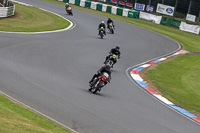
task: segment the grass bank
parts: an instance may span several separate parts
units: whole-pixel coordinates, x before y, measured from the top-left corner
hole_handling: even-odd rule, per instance
[[[3,133],[72,133],[72,132],[49,120],[41,116],[22,106],[13,102],[1,95],[0,96],[0,132]]]
[[[16,6],[15,15],[11,17],[5,18],[1,18],[0,21],[0,31],[15,32],[35,32],[50,31],[63,29],[68,27],[70,24],[68,21],[54,14],[47,12],[35,7],[25,6],[20,4],[14,3]]]
[[[148,79],[157,87],[164,97],[165,97],[177,105],[183,108],[200,117],[200,75],[200,56],[196,55],[191,55],[188,54],[184,55],[180,55],[171,59],[169,59],[158,65],[152,69],[148,70],[146,74],[147,74]]]

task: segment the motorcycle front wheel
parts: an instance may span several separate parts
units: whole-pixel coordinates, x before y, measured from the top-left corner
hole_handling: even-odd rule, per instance
[[[100,90],[100,86],[98,86],[92,90],[95,90],[91,92],[93,93],[94,94],[98,91]]]

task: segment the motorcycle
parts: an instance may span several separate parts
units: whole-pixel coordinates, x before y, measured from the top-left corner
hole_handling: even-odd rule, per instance
[[[105,33],[104,29],[105,30],[102,26],[99,30],[100,30],[99,33],[101,39],[103,39],[104,35],[104,31]]]
[[[109,23],[108,28],[113,35],[114,33],[114,27],[113,23]]]
[[[109,74],[105,72],[100,76],[95,78],[91,84],[91,86],[89,90],[90,91],[94,94],[98,91],[100,92],[102,87],[104,87],[108,81],[109,75]]]
[[[110,55],[110,56],[104,63],[105,65],[109,65],[112,69],[113,67],[113,66],[117,60],[117,56],[114,54]]]
[[[68,15],[72,15],[73,17],[72,9],[73,8],[69,7],[67,8],[66,9],[66,13],[67,11]]]

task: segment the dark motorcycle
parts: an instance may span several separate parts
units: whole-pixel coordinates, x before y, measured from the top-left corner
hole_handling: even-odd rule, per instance
[[[72,15],[73,17],[72,8],[70,7],[66,8],[65,8],[67,13],[69,14],[67,15]]]
[[[114,54],[110,55],[110,56],[104,63],[105,65],[109,65],[112,69],[114,67],[112,66],[116,63],[114,62],[117,62],[117,56]]]
[[[102,87],[104,87],[108,81],[109,75],[108,73],[104,72],[102,75],[97,78],[95,78],[91,84],[91,86],[89,90],[90,91],[94,94],[98,91],[100,92]]]
[[[105,32],[104,34],[105,30],[102,26],[99,30],[99,35],[101,39],[103,39]]]
[[[108,28],[113,35],[114,33],[114,27],[113,23],[109,23]]]

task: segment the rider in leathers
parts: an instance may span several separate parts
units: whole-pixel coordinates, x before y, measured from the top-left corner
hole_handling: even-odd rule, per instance
[[[89,83],[91,87],[91,84],[95,78],[100,76],[104,73],[102,72],[105,72],[109,74],[108,82],[110,82],[111,78],[111,73],[110,66],[108,65],[101,67],[101,69],[97,71],[97,74],[94,74],[94,75],[90,82]],[[107,84],[106,82],[105,84]]]
[[[107,55],[105,62],[104,61],[104,65],[105,63],[112,55],[113,54],[117,55],[119,60],[121,53],[119,50],[121,48],[118,46],[116,46],[116,48],[111,49],[108,56]],[[116,60],[112,62],[114,62],[114,64],[118,61]]]
[[[112,18],[108,18],[107,23],[107,28],[109,28],[109,24],[112,23],[113,25],[113,29],[114,27],[114,22],[110,19]]]
[[[99,34],[97,35],[100,35],[100,28],[103,27],[104,29],[104,34],[106,35],[105,29],[106,31],[106,27],[103,20],[99,25],[98,30],[99,30]]]

